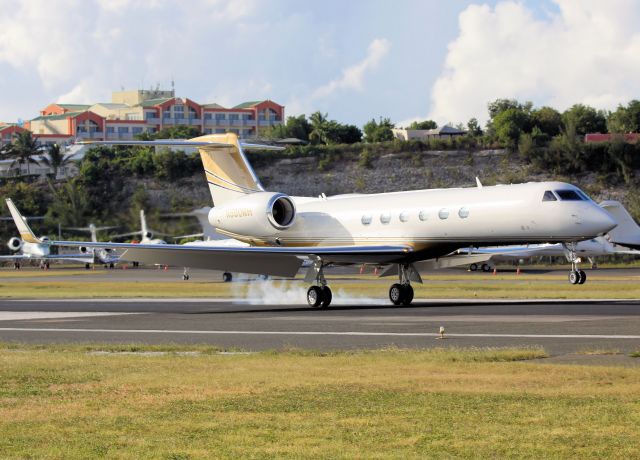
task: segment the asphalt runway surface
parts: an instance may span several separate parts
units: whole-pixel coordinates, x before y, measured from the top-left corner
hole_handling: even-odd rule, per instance
[[[640,365],[640,359],[628,358],[628,352],[640,350],[640,301],[477,301],[472,300],[418,301],[408,307],[392,307],[381,300],[379,305],[337,305],[325,310],[315,310],[302,305],[254,305],[223,300],[199,299],[115,299],[93,300],[0,300],[0,340],[28,342],[208,343],[230,348],[252,351],[295,347],[324,350],[396,347],[423,348],[448,346],[469,347],[543,346],[557,361],[595,363],[626,360],[629,365]],[[604,356],[598,351],[617,350],[621,356]],[[445,339],[438,339],[438,331],[441,326],[445,328]]]

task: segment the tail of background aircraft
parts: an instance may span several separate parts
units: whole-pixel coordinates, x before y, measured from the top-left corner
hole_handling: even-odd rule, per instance
[[[20,213],[10,198],[6,198],[6,202],[11,214],[20,234],[21,238],[24,242],[31,243],[41,243],[41,241],[36,237],[32,231],[24,218]]]
[[[145,212],[141,208],[140,213],[141,233],[141,237],[144,238],[150,238],[147,225],[146,221]]]
[[[640,228],[633,218],[620,202],[616,201],[605,201],[599,204],[614,217],[618,224],[614,229],[608,232],[611,242],[635,249],[640,249]]]

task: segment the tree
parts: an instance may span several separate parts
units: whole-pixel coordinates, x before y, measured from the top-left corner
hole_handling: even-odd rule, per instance
[[[343,144],[351,144],[361,142],[362,138],[362,131],[354,125],[345,124],[341,124],[335,121],[330,121],[328,128],[328,136],[332,143],[333,142]]]
[[[495,134],[498,140],[508,147],[515,148],[521,135],[530,131],[531,120],[529,112],[520,107],[511,107],[497,114],[493,119],[491,123]]]
[[[490,118],[493,119],[501,113],[509,109],[515,109],[522,110],[526,112],[531,112],[532,106],[532,102],[525,102],[523,105],[514,99],[496,99],[496,100],[488,104],[488,109]]]
[[[27,167],[27,174],[30,174],[29,164],[38,164],[38,162],[32,157],[40,153],[40,147],[38,142],[32,135],[31,131],[26,130],[14,134],[14,138],[12,143],[7,150],[9,155],[14,158],[17,163],[21,165],[26,163]]]
[[[318,111],[311,114],[309,118],[312,130],[309,134],[309,139],[312,143],[317,144],[319,143],[324,144],[328,144],[330,141],[328,134],[329,134],[329,126],[328,115]]]
[[[472,118],[467,122],[467,127],[468,135],[472,137],[477,137],[482,135],[483,133],[482,129],[477,119],[476,118]]]
[[[42,157],[40,164],[48,167],[52,169],[52,177],[54,181],[57,176],[58,171],[66,166],[72,162],[70,156],[65,156],[64,152],[58,144],[52,144],[48,149],[47,155]]]
[[[540,131],[551,138],[558,135],[563,127],[561,114],[553,108],[545,106],[532,112],[532,123],[534,127],[538,127]]]
[[[305,141],[309,141],[309,136],[312,130],[312,126],[311,125],[304,114],[295,117],[291,116],[287,118],[286,125],[282,126],[284,129],[284,135],[280,138],[295,138],[300,139]]]
[[[595,108],[581,104],[575,104],[562,114],[562,119],[565,130],[570,123],[575,127],[576,135],[583,136],[588,133],[603,133],[607,132],[606,117],[602,111],[597,111]]]
[[[636,100],[631,100],[625,108],[625,106],[619,105],[616,111],[610,114],[607,120],[607,127],[610,133],[623,133],[640,132],[640,101]]]
[[[370,143],[388,141],[393,140],[394,136],[392,130],[394,127],[389,118],[383,118],[381,117],[377,123],[375,119],[370,120],[362,127],[365,134],[365,141]]]
[[[436,129],[438,126],[436,122],[432,120],[425,120],[423,121],[415,121],[410,124],[408,128],[408,129],[417,130],[423,130]]]

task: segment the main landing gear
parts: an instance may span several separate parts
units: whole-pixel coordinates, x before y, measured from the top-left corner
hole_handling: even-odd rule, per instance
[[[582,261],[577,255],[575,251],[575,243],[564,244],[565,250],[565,254],[567,258],[571,263],[571,270],[568,276],[569,282],[573,285],[581,285],[585,283],[587,279],[586,273],[582,270],[580,270],[578,264]]]
[[[332,300],[332,292],[327,283],[323,273],[323,262],[318,258],[309,269],[305,278],[305,281],[315,283],[307,290],[307,299],[308,305],[312,308],[328,308]]]
[[[414,291],[410,283],[411,279],[421,282],[418,272],[409,264],[401,264],[403,265],[398,265],[399,283],[396,283],[391,286],[389,292],[389,298],[394,305],[398,306],[402,305],[406,306],[410,305],[414,297]]]

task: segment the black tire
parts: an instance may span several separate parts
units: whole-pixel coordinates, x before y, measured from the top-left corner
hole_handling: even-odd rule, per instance
[[[487,272],[491,271],[491,268],[489,264],[483,263],[481,266],[481,268],[483,272]]]
[[[390,287],[389,292],[389,298],[393,304],[393,305],[398,306],[402,304],[404,292],[403,285],[396,283]]]
[[[577,273],[579,273],[579,279],[578,284],[582,285],[583,284],[586,282],[587,278],[587,273],[582,270],[581,270]]]
[[[85,269],[88,270],[90,269],[90,264],[88,263],[85,264]]]
[[[328,308],[331,303],[332,299],[332,293],[331,289],[327,286],[324,286],[320,289],[322,289],[322,302],[320,308]]]
[[[473,263],[469,266],[469,270],[474,272],[478,270],[478,265],[475,263]]]
[[[403,286],[403,290],[402,305],[406,306],[410,305],[414,297],[414,291],[411,285],[408,284]]]
[[[323,294],[323,289],[319,286],[311,286],[307,292],[307,299],[308,305],[312,308],[316,308],[320,307],[323,302],[324,298]]]
[[[568,276],[569,282],[573,285],[579,284],[580,276],[578,271],[574,271],[572,270],[569,274],[569,278]]]
[[[224,272],[222,276],[223,283],[224,282],[231,282],[233,277],[232,278],[232,274],[228,272]]]
[[[115,265],[114,267],[114,263],[110,263],[109,266],[110,269],[114,269]]]

